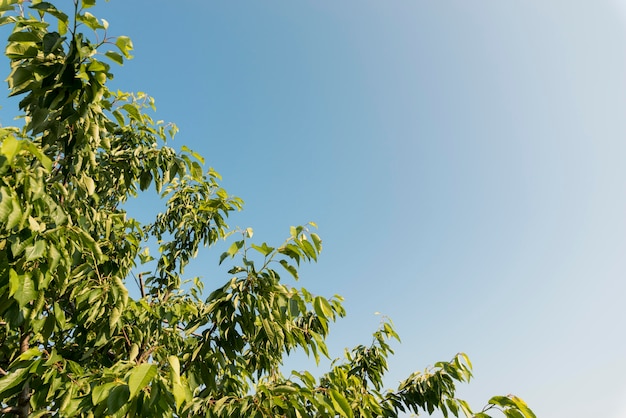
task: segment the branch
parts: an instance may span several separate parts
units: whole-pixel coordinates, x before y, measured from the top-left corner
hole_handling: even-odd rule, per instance
[[[139,277],[140,291],[142,299],[145,298],[145,291],[144,284],[143,280],[142,273],[139,273]]]
[[[14,407],[8,407],[0,409],[0,414],[12,414],[19,415],[19,411]]]

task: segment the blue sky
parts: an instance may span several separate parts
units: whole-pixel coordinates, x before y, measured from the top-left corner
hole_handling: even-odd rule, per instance
[[[389,387],[414,371],[463,351],[474,361],[475,381],[459,390],[477,408],[492,395],[514,393],[524,398],[541,418],[626,417],[625,296],[626,252],[626,0],[540,0],[343,1],[181,1],[113,0],[98,6],[97,15],[110,21],[109,33],[131,36],[135,45],[135,59],[115,71],[114,87],[148,93],[156,98],[159,118],[177,123],[181,129],[174,146],[186,145],[204,155],[210,165],[223,175],[226,189],[246,202],[245,210],[232,218],[231,226],[253,227],[257,240],[277,243],[287,236],[289,226],[315,220],[325,247],[319,264],[304,267],[300,284],[319,295],[343,294],[349,315],[334,326],[329,344],[335,357],[345,348],[368,342],[380,319],[376,311],[392,318],[402,339],[390,364]],[[188,274],[203,276],[208,290],[229,278],[214,262],[220,254],[208,251]],[[145,201],[130,208],[147,217]],[[296,358],[289,365],[301,369],[312,365]]]

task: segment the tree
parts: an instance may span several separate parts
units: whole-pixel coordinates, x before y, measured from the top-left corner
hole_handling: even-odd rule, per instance
[[[113,78],[110,66],[131,58],[132,42],[126,37],[109,38],[106,23],[88,12],[96,0],[76,0],[70,15],[43,1],[0,0],[0,24],[13,26],[5,53],[12,65],[8,81],[11,96],[19,96],[23,127],[0,127],[0,416],[115,416],[392,417],[403,411],[486,417],[492,408],[509,417],[535,417],[522,400],[514,396],[494,396],[483,411],[474,415],[465,401],[455,398],[455,383],[471,379],[471,363],[464,353],[409,377],[395,390],[382,389],[391,339],[399,339],[389,320],[382,323],[369,346],[359,345],[331,365],[330,371],[317,379],[308,371],[281,373],[282,356],[299,349],[314,357],[328,356],[325,340],[331,322],[345,314],[339,296],[328,299],[281,283],[280,274],[298,275],[299,263],[317,260],[323,245],[311,225],[291,227],[287,240],[279,246],[252,243],[252,229],[243,230],[219,260],[231,264],[230,279],[204,299],[200,279],[184,284],[184,269],[202,246],[210,246],[233,233],[224,222],[231,212],[242,208],[242,201],[221,189],[217,172],[204,169],[203,157],[183,146],[180,152],[166,145],[176,132],[175,126],[153,121],[149,113],[154,103],[149,96],[108,90],[107,81]],[[165,209],[152,223],[142,224],[125,211],[124,202],[153,187],[165,203]],[[141,296],[131,299],[126,284],[135,278]],[[157,240],[159,256],[150,256],[148,240]],[[139,264],[153,269],[134,278],[133,269]]]

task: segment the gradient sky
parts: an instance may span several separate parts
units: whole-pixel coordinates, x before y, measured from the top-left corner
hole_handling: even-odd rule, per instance
[[[315,220],[325,244],[320,263],[304,267],[300,284],[318,295],[343,294],[348,316],[333,326],[329,342],[332,356],[341,356],[344,348],[367,342],[380,321],[377,311],[392,318],[402,339],[390,361],[389,386],[439,360],[448,360],[461,350],[473,359],[475,380],[458,391],[477,408],[493,395],[513,393],[524,398],[540,418],[626,418],[626,301],[626,140],[626,0],[499,0],[285,1],[115,0],[99,5],[96,14],[110,21],[110,34],[130,35],[135,45],[135,59],[115,70],[114,86],[130,91],[145,91],[156,98],[159,118],[177,123],[181,129],[173,146],[186,145],[206,156],[207,163],[223,175],[226,189],[246,202],[245,210],[231,218],[231,226],[254,227],[256,240],[279,244],[288,234],[289,226]],[[215,266],[220,251],[208,251],[188,274],[204,276],[207,291],[224,283],[229,275]],[[144,200],[129,207],[139,216],[151,215]],[[293,368],[310,368],[313,362],[298,358],[288,362]],[[15,102],[3,102],[3,115]]]

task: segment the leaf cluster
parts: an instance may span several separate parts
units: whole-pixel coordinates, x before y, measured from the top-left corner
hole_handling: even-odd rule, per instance
[[[286,284],[281,274],[298,279],[299,264],[318,260],[323,245],[312,224],[291,227],[287,239],[280,245],[252,243],[253,229],[240,230],[241,238],[236,240],[226,222],[229,214],[242,208],[242,201],[221,189],[219,173],[205,169],[203,157],[184,146],[178,151],[169,146],[177,127],[153,119],[154,102],[149,96],[109,90],[107,82],[113,78],[111,67],[131,58],[132,42],[126,37],[108,37],[108,23],[88,12],[96,0],[76,0],[69,15],[47,1],[0,0],[0,23],[12,27],[5,53],[12,66],[7,80],[11,96],[20,97],[23,127],[0,127],[0,416],[111,416],[394,417],[401,411],[473,414],[466,402],[455,398],[455,382],[467,382],[472,375],[469,360],[463,353],[422,373],[414,373],[395,390],[383,390],[383,379],[391,349],[389,339],[399,339],[390,321],[384,320],[369,346],[359,345],[331,364],[329,372],[317,378],[307,371],[282,372],[283,357],[299,349],[317,360],[330,356],[325,342],[331,322],[345,315],[341,297],[326,298]],[[227,280],[203,298],[203,283],[197,277],[186,283],[183,270],[201,249],[225,238],[233,241],[219,259],[228,265]],[[124,203],[144,192],[155,192],[166,206],[151,223],[143,224],[126,212]],[[518,397],[494,397],[478,416],[486,417],[489,410],[498,409],[511,418],[535,416]],[[127,287],[133,277],[140,287],[140,298],[130,297]],[[150,255],[153,241],[158,249],[158,256]],[[138,267],[149,270],[135,275]]]

